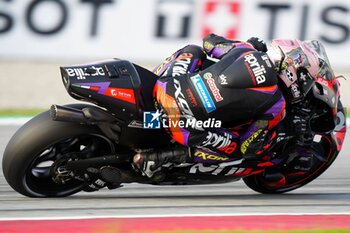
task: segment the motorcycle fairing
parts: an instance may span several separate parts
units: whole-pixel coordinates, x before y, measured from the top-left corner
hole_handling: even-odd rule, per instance
[[[153,86],[158,77],[151,72],[141,67],[124,60],[114,59],[109,60],[105,60],[87,64],[61,67],[61,72],[63,81],[68,92],[75,99],[91,102],[106,108],[117,115],[118,118],[124,121],[129,122],[136,119],[141,119],[143,110],[152,110],[155,108],[148,103],[152,103],[152,94]],[[141,79],[148,79],[142,83]]]
[[[111,83],[112,82],[97,82],[95,83],[88,83],[72,84],[73,86],[81,88],[88,89],[93,91],[97,91],[98,93],[99,94],[107,96],[121,100],[127,102],[134,104],[136,104],[135,93],[134,95],[134,90],[126,88],[118,88],[110,87]]]

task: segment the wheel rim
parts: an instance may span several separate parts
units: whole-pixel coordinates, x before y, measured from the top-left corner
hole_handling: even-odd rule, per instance
[[[261,175],[256,176],[256,181],[266,188],[266,191],[276,193],[281,193],[290,191],[300,187],[308,183],[316,178],[324,172],[331,164],[334,160],[336,156],[334,156],[335,151],[332,148],[332,142],[328,135],[324,135],[321,142],[318,144],[322,144],[324,149],[324,153],[326,157],[326,161],[322,162],[323,161],[318,161],[309,172],[302,174],[297,174],[293,178],[293,176],[286,177],[286,182],[284,185],[275,187],[268,187],[268,185],[264,185],[265,181]]]
[[[83,182],[75,180],[71,180],[65,184],[58,184],[53,181],[50,171],[52,164],[57,160],[70,153],[78,152],[86,158],[102,155],[114,153],[115,151],[113,142],[107,138],[101,135],[92,134],[90,135],[84,135],[61,139],[41,150],[35,157],[26,171],[23,179],[23,183],[27,191],[35,196],[65,196],[70,195],[79,191],[83,188],[84,184]]]

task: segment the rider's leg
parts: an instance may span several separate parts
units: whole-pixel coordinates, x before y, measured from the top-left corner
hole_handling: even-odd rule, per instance
[[[153,72],[161,77],[156,84],[154,88],[155,97],[157,100],[159,109],[163,109],[168,115],[174,115],[174,120],[180,120],[177,115],[181,115],[174,103],[176,103],[176,99],[173,92],[168,90],[175,87],[172,85],[168,85],[168,81],[173,84],[173,78],[178,77],[179,79],[189,73],[198,72],[201,68],[203,61],[207,58],[201,47],[193,45],[189,45],[174,53],[173,55],[166,59],[164,63],[155,68]],[[145,175],[152,177],[157,172],[161,170],[162,165],[168,163],[179,164],[192,161],[193,160],[184,140],[179,143],[185,146],[172,149],[165,149],[139,153],[134,156],[134,165]],[[186,139],[186,132],[178,127],[174,132],[182,139]]]

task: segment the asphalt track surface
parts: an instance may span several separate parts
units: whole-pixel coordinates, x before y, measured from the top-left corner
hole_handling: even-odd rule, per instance
[[[241,181],[230,183],[215,185],[185,186],[157,186],[134,184],[130,184],[115,190],[104,189],[93,193],[80,193],[64,198],[41,198],[37,199],[25,197],[15,192],[6,182],[1,171],[0,178],[0,219],[38,219],[111,217],[183,216],[232,215],[246,215],[299,214],[350,214],[350,172],[349,137],[347,137],[343,149],[338,158],[327,172],[311,183],[299,189],[283,195],[267,195],[259,194],[251,190]],[[0,125],[0,154],[1,158],[6,145],[10,138],[19,127],[15,125]]]

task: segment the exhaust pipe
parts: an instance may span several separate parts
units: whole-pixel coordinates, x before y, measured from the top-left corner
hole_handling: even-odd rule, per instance
[[[82,110],[65,106],[51,105],[50,112],[52,120],[57,121],[74,122],[82,124],[90,125],[94,125],[98,126],[105,135],[112,139],[116,142],[119,142],[119,136],[121,131],[121,127],[117,123],[118,121],[116,117],[105,111],[99,108],[91,106],[82,109]]]
[[[66,121],[82,123],[87,123],[87,119],[86,119],[83,111],[78,109],[67,107],[66,106],[52,105],[50,109],[51,118],[55,121]]]
[[[65,167],[69,170],[85,170],[90,167],[94,167],[111,165],[118,164],[125,162],[126,162],[130,159],[130,155],[128,154],[124,154],[122,155],[110,155],[85,159],[73,161],[69,161]]]

